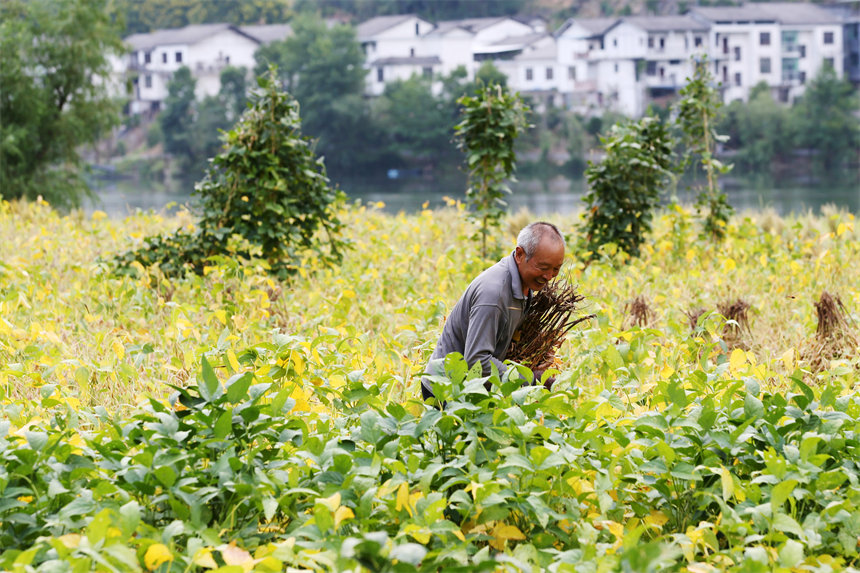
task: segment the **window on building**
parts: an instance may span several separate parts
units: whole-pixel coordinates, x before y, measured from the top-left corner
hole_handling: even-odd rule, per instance
[[[144,52],[144,63],[146,64],[150,64],[151,62],[151,52]]]
[[[681,61],[677,59],[672,59],[674,60],[670,60],[669,63],[671,65],[680,65]]]
[[[617,38],[614,38],[613,41],[613,46],[616,47],[617,47],[618,43]]]
[[[414,48],[410,48],[410,57],[414,57],[415,55],[415,50]]]
[[[694,39],[694,46],[697,47],[701,47],[703,43],[702,37],[700,36],[695,36]]]
[[[831,32],[824,32],[824,44],[828,45],[834,43],[834,34],[831,30]]]
[[[735,73],[734,77],[734,81],[736,86],[740,86],[742,85],[741,78],[741,73]]]
[[[741,59],[741,49],[739,46],[735,46],[733,50],[734,54],[734,60],[736,61],[740,61]]]
[[[665,38],[662,38],[662,36],[659,40],[659,47],[662,51],[665,47]]]
[[[168,59],[168,56],[166,52],[165,52],[163,53],[162,54],[162,63],[167,63]]]
[[[646,74],[649,76],[655,76],[657,72],[657,66],[655,61],[648,61],[646,64]]]
[[[619,65],[617,63],[615,64],[614,65],[614,69],[615,73],[618,73],[619,69]]]
[[[799,73],[799,80],[801,84],[805,84],[806,82],[806,72],[802,71],[800,72]]]
[[[176,52],[175,53],[175,62],[178,63],[182,63],[182,52],[178,51]]]
[[[423,77],[428,79],[432,79],[433,74],[432,67],[423,67],[422,69],[422,73]]]
[[[831,58],[827,57],[829,58],[824,58],[823,63],[823,67],[827,69],[834,69],[834,58]]]
[[[416,22],[415,25],[415,35],[418,36],[420,35],[420,28],[419,23]]]
[[[533,69],[531,68],[526,68],[525,71],[525,77],[526,81],[532,81],[533,79]]]
[[[548,66],[546,69],[545,76],[547,80],[552,80],[554,75],[554,71],[553,68]]]
[[[569,66],[568,69],[568,79],[574,81],[576,80],[576,68],[573,66]]]
[[[760,58],[760,74],[771,74],[771,62],[770,58]]]
[[[771,41],[770,34],[769,32],[761,32],[760,35],[760,45],[764,46],[769,45],[770,45]]]
[[[784,84],[798,79],[798,72],[799,58],[782,58],[782,80]]]
[[[801,45],[797,48],[799,48],[799,57],[801,58],[805,58],[806,56],[806,47],[805,45]]]
[[[152,76],[148,74],[144,76],[144,85],[147,89],[152,87]]]
[[[648,48],[654,48],[654,39],[653,37],[649,37],[648,40]]]
[[[384,82],[384,68],[380,66],[380,67],[377,68],[377,82]]]
[[[859,64],[860,66],[860,54],[856,53],[852,53],[850,56],[850,63],[851,67],[858,67]]]

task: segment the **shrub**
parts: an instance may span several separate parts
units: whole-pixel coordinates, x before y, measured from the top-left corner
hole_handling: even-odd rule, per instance
[[[169,236],[147,237],[144,247],[117,257],[119,269],[129,269],[135,261],[145,266],[158,265],[169,275],[181,274],[187,268],[200,273],[208,259],[215,256],[260,256],[269,263],[273,272],[283,277],[297,270],[296,262],[302,253],[312,251],[324,264],[334,264],[340,261],[345,244],[338,236],[341,224],[334,210],[344,195],[330,186],[323,160],[315,156],[310,140],[301,135],[298,105],[287,93],[279,89],[273,70],[259,79],[260,89],[235,127],[225,135],[224,151],[213,159],[204,178],[194,187],[200,203],[200,217],[194,233],[178,232]]]

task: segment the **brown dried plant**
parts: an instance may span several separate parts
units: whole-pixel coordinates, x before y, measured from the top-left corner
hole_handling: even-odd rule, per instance
[[[749,350],[749,345],[745,339],[746,336],[751,335],[751,331],[747,314],[750,304],[740,298],[734,301],[724,301],[717,304],[717,310],[727,321],[723,329],[723,339],[728,349],[731,350],[737,348],[745,350]]]
[[[562,344],[567,333],[578,324],[594,317],[595,315],[576,316],[576,312],[584,298],[576,292],[575,287],[563,280],[556,280],[549,283],[532,297],[531,302],[508,350],[506,358],[524,365],[530,368],[547,367],[553,363],[556,351]]]
[[[831,360],[856,356],[858,352],[858,341],[854,331],[855,324],[846,310],[839,296],[824,291],[818,302],[814,303],[817,313],[818,323],[815,336],[801,349],[801,356],[809,365],[812,372],[816,373],[828,368]]]
[[[626,330],[637,326],[641,328],[645,328],[653,324],[656,317],[656,313],[651,308],[645,296],[640,294],[625,304],[623,327]]]
[[[698,327],[699,318],[705,314],[707,310],[703,308],[693,309],[684,311],[689,323],[691,331],[695,333]]]

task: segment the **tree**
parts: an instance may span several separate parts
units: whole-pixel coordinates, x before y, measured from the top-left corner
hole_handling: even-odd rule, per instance
[[[622,251],[632,256],[638,256],[646,234],[650,231],[653,212],[659,201],[659,195],[673,175],[673,142],[665,125],[656,118],[646,117],[639,121],[616,125],[600,140],[606,154],[604,159],[598,163],[589,162],[585,174],[590,188],[584,199],[587,205],[584,225],[585,247],[595,259],[602,245],[613,243]]]
[[[372,160],[373,153],[378,153],[378,134],[371,122],[370,109],[363,97],[365,84],[364,55],[356,39],[355,31],[351,26],[337,25],[330,28],[319,17],[304,15],[293,20],[293,35],[283,41],[273,42],[261,48],[256,55],[258,75],[270,65],[275,64],[285,87],[299,103],[305,132],[317,139],[317,150],[326,157],[329,167],[343,169],[353,165],[357,156]]]
[[[408,80],[392,82],[386,86],[384,93],[377,105],[379,117],[378,122],[391,139],[392,152],[413,159],[427,161],[450,152],[450,141],[453,134],[454,120],[443,99],[432,94],[429,80],[418,76],[414,76]]]
[[[117,0],[119,11],[125,15],[126,25],[126,34],[144,33],[159,29],[177,28],[192,24],[214,23],[257,24],[261,22],[274,23],[287,21],[292,14],[289,0],[219,0],[215,2],[201,2],[197,0]]]
[[[76,205],[88,188],[80,175],[82,161],[79,152],[81,146],[95,142],[120,121],[121,101],[111,94],[109,57],[123,52],[118,26],[108,0],[4,0],[0,5],[0,196],[7,199],[44,197],[55,204]]]
[[[808,85],[802,98],[792,110],[792,116],[796,129],[798,146],[817,150],[816,158],[818,166],[826,171],[843,165],[848,158],[857,156],[860,145],[860,122],[856,115],[860,102],[860,97],[849,82],[838,77],[832,68],[824,67],[821,71]]]
[[[506,183],[513,173],[516,159],[514,148],[515,141],[526,126],[525,115],[526,109],[519,94],[512,94],[498,85],[487,85],[472,96],[464,96],[457,101],[462,107],[462,120],[455,128],[459,146],[466,154],[466,161],[469,168],[469,186],[466,193],[467,201],[473,211],[472,218],[478,222],[482,249],[482,257],[488,257],[487,238],[493,228],[498,227],[507,205],[503,197],[511,192]]]
[[[700,190],[697,200],[698,209],[707,209],[704,225],[704,234],[721,241],[725,235],[725,226],[733,210],[728,203],[725,193],[721,192],[717,182],[719,174],[728,172],[731,168],[722,164],[715,156],[716,144],[727,139],[716,131],[719,110],[722,104],[720,94],[710,73],[706,56],[700,61],[694,61],[694,75],[679,92],[680,98],[676,105],[678,126],[683,134],[683,139],[687,150],[684,162],[685,166],[697,157],[707,176],[707,187]]]
[[[195,162],[194,137],[193,133],[196,96],[195,97],[196,81],[188,67],[184,66],[176,71],[168,83],[168,94],[165,100],[164,109],[158,116],[163,135],[165,152],[180,158],[184,167],[191,167]]]
[[[751,89],[748,103],[737,101],[731,103],[727,108],[726,119],[720,122],[719,129],[729,137],[728,141],[733,149],[738,151],[735,162],[740,167],[765,173],[770,171],[774,160],[788,153],[791,148],[793,136],[789,120],[789,110],[773,101],[768,85],[761,83]]]
[[[180,231],[172,235],[148,237],[144,247],[118,257],[117,267],[127,272],[135,261],[145,266],[158,265],[168,275],[182,275],[187,269],[201,274],[207,261],[214,256],[246,257],[259,256],[268,262],[273,273],[283,278],[296,272],[302,258],[310,253],[325,264],[337,264],[346,245],[338,236],[342,226],[337,216],[336,207],[345,197],[330,186],[323,161],[314,154],[310,141],[302,135],[298,106],[287,93],[279,89],[274,70],[259,79],[260,89],[252,95],[252,103],[235,127],[225,135],[223,151],[214,158],[203,180],[194,187],[199,200],[200,216],[193,233]]]

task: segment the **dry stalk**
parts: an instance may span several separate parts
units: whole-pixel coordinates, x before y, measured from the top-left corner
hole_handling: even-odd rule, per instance
[[[684,311],[689,323],[691,331],[695,334],[698,327],[699,318],[707,312],[705,308],[698,308]]]
[[[858,352],[858,340],[853,331],[854,323],[838,295],[834,296],[824,290],[818,302],[814,302],[817,314],[818,322],[815,337],[801,350],[801,356],[809,363],[811,371],[816,373],[828,368],[831,360],[856,356]]]
[[[559,348],[568,332],[578,324],[595,316],[594,314],[576,317],[575,313],[584,297],[576,293],[576,288],[566,282],[557,280],[549,283],[534,295],[531,302],[508,350],[506,358],[532,368],[546,365],[552,362],[555,352]]]
[[[656,317],[656,313],[651,308],[645,296],[641,295],[637,295],[634,299],[625,304],[624,311],[625,315],[622,327],[626,330],[637,326],[641,328],[645,328],[651,325],[654,321]]]
[[[718,311],[727,321],[723,329],[723,339],[728,349],[731,350],[737,348],[748,350],[749,346],[744,339],[745,335],[751,335],[751,331],[747,314],[747,312],[750,307],[749,303],[741,299],[734,301],[725,301],[717,304]]]

